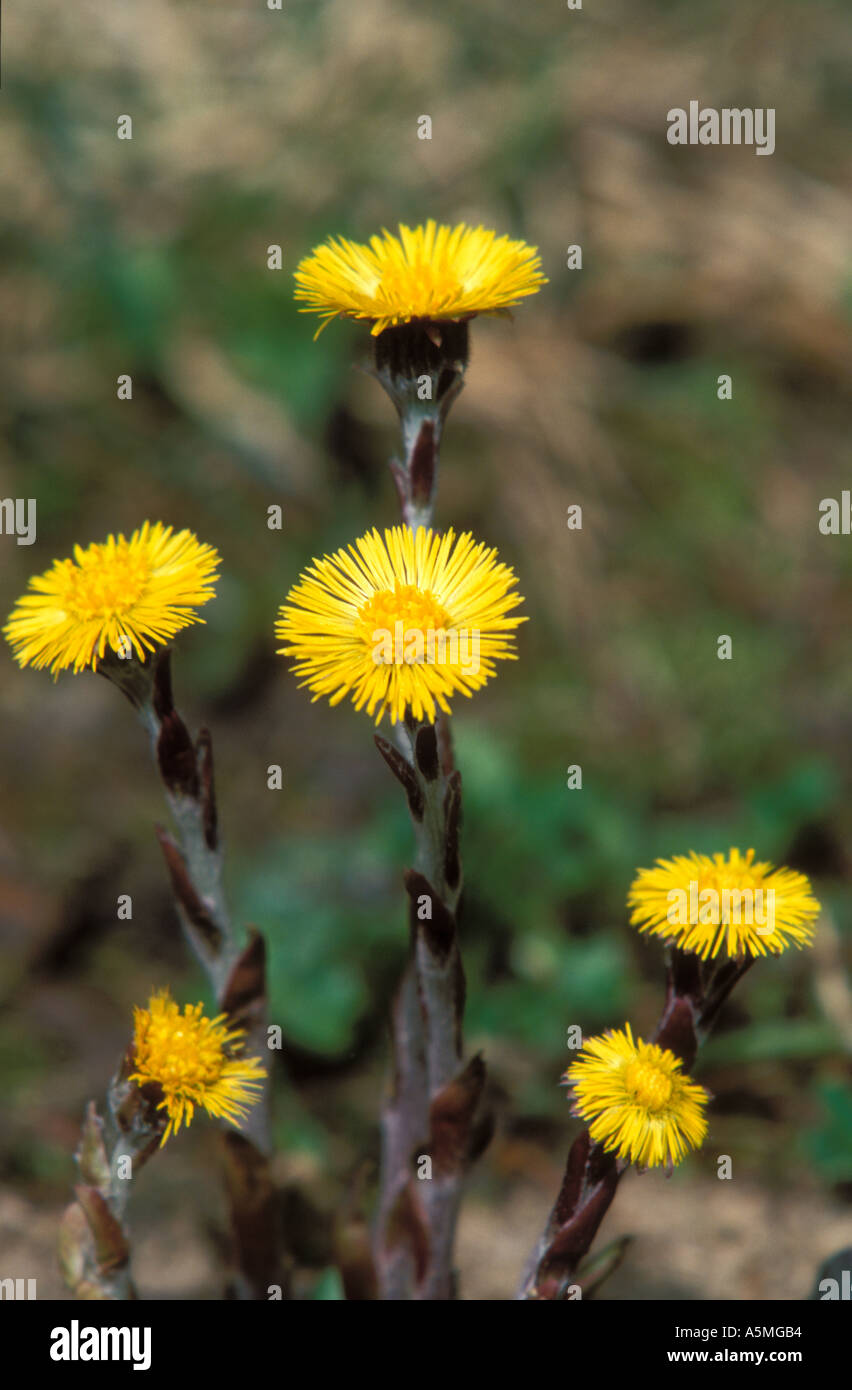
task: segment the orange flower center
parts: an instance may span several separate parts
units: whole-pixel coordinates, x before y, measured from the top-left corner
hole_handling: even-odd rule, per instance
[[[376,634],[388,635],[385,650],[391,653],[389,664],[401,665],[423,660],[428,634],[445,630],[452,620],[430,592],[411,585],[404,585],[397,582],[393,591],[385,590],[375,593],[358,611],[359,635],[373,650],[378,640]],[[412,654],[419,644],[419,655]],[[418,635],[423,640],[418,643],[415,639]]]
[[[99,556],[94,564],[79,566],[67,560],[59,603],[70,616],[79,621],[108,618],[116,613],[125,611],[140,599],[150,575],[148,559],[133,557],[129,553],[120,551],[108,558]]]

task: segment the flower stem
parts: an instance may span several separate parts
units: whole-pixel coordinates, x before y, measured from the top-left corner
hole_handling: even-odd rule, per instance
[[[153,1099],[127,1080],[133,1065],[129,1051],[109,1089],[109,1123],[102,1122],[92,1101],[88,1108],[76,1157],[81,1181],[75,1187],[75,1201],[65,1210],[59,1230],[59,1263],[65,1282],[78,1299],[131,1300],[137,1297],[130,1271],[130,1244],[124,1216],[134,1177],[159,1146],[166,1121]]]
[[[149,733],[152,749],[177,832],[176,837],[159,825],[156,830],[170,877],[178,911],[188,942],[207,975],[219,1009],[228,1016],[230,1025],[245,1030],[244,1054],[263,1056],[267,1054],[265,944],[259,933],[250,929],[247,945],[239,940],[232,922],[223,887],[223,852],[219,835],[213,771],[212,740],[204,729],[194,744],[173,702],[169,649],[162,650],[141,682],[140,671],[114,657],[103,672],[130,698]],[[223,1154],[235,1256],[234,1296],[243,1299],[268,1299],[269,1285],[283,1285],[275,1193],[270,1170],[270,1078],[267,1070],[261,1093],[239,1128],[225,1126]]]
[[[457,912],[462,886],[459,846],[461,779],[454,767],[447,721],[441,715],[437,723],[408,720],[397,726],[397,747],[377,735],[377,747],[406,792],[417,848],[416,869],[406,873],[411,941],[409,960],[392,1010],[393,1074],[391,1090],[383,1108],[381,1177],[375,1260],[380,1294],[383,1299],[449,1300],[455,1296],[453,1246],[464,1173],[473,1151],[476,1115],[486,1076],[480,1056],[464,1067],[462,1036],[465,982],[458,941]],[[437,481],[439,443],[445,414],[461,387],[467,344],[464,334],[464,354],[450,366],[442,358],[449,349],[425,351],[423,377],[414,377],[411,362],[412,340],[403,335],[377,354],[377,373],[397,406],[401,423],[405,462],[391,462],[404,521],[414,530],[432,525]],[[428,378],[435,390],[421,403],[413,383]]]
[[[588,1127],[584,1127],[571,1147],[559,1195],[544,1230],[524,1270],[516,1299],[521,1300],[565,1300],[572,1285],[583,1287],[584,1261],[629,1163],[604,1150],[602,1143],[592,1143]],[[665,1004],[652,1041],[680,1058],[686,1071],[692,1069],[699,1047],[706,1039],[728,995],[754,962],[749,958],[708,969],[695,956],[675,950],[669,956]],[[615,1251],[612,1268],[623,1253],[623,1246]],[[597,1270],[593,1279],[596,1287],[602,1280]]]

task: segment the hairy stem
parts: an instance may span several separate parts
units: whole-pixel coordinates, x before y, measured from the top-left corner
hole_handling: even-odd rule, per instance
[[[126,1054],[109,1090],[109,1120],[105,1126],[93,1101],[89,1104],[76,1157],[80,1179],[75,1188],[75,1201],[66,1209],[60,1225],[59,1261],[65,1282],[77,1298],[87,1300],[131,1300],[137,1297],[130,1271],[130,1243],[124,1217],[133,1182],[140,1168],[157,1150],[166,1122],[152,1095],[127,1080],[132,1069],[132,1052]]]
[[[189,944],[208,977],[218,1006],[232,1025],[245,1030],[244,1055],[267,1056],[265,946],[260,934],[250,929],[247,942],[239,939],[231,919],[223,887],[224,856],[220,841],[213,772],[212,740],[204,729],[194,744],[173,702],[168,648],[155,658],[149,670],[108,655],[103,671],[133,702],[147,730],[177,834],[158,826],[156,831],[169,874],[180,920]],[[276,1200],[270,1169],[270,1078],[268,1068],[260,1095],[239,1127],[224,1126],[223,1153],[235,1258],[234,1295],[242,1299],[267,1299],[269,1286],[282,1284]]]
[[[464,1173],[472,1151],[475,1119],[484,1084],[484,1065],[479,1057],[464,1068],[462,1037],[465,983],[459,948],[456,916],[462,887],[459,847],[461,780],[454,768],[448,728],[442,715],[437,724],[409,719],[397,727],[397,746],[377,736],[377,747],[406,793],[416,840],[416,869],[406,875],[410,925],[410,957],[392,1010],[393,1072],[391,1090],[383,1108],[380,1194],[375,1259],[380,1295],[384,1299],[449,1300],[455,1296],[453,1245]],[[404,460],[391,462],[404,522],[414,530],[432,525],[437,481],[439,443],[445,414],[461,387],[464,361],[448,364],[440,352],[427,348],[425,377],[414,377],[410,354],[424,350],[404,333],[377,360],[385,366],[377,373],[397,406],[401,424]],[[419,401],[411,382],[428,378],[435,389],[426,402]]]
[[[572,1144],[557,1201],[526,1266],[516,1296],[520,1300],[564,1300],[573,1286],[585,1287],[584,1263],[598,1230],[614,1198],[621,1178],[630,1165],[592,1141],[586,1126]],[[754,962],[750,959],[728,962],[716,968],[708,968],[695,957],[673,949],[669,957],[665,1003],[652,1041],[679,1056],[686,1071],[691,1070],[700,1045],[705,1041],[728,995]],[[609,1273],[623,1254],[623,1244],[615,1249]],[[603,1280],[599,1270],[594,1271],[595,1287]]]

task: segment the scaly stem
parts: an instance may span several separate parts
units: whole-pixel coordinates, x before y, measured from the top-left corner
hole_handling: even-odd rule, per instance
[[[130,1271],[130,1243],[123,1217],[134,1177],[158,1147],[167,1120],[157,1108],[156,1099],[127,1079],[132,1069],[132,1053],[127,1053],[109,1091],[109,1129],[111,1149],[108,1154],[105,1125],[91,1101],[81,1132],[81,1142],[76,1157],[81,1180],[75,1188],[75,1201],[66,1209],[60,1226],[59,1261],[65,1282],[77,1298],[89,1300],[131,1300],[137,1297]]]
[[[480,1057],[463,1066],[462,1028],[465,984],[458,942],[456,915],[462,886],[458,839],[461,810],[461,780],[454,768],[448,729],[442,716],[436,724],[409,719],[397,728],[398,747],[377,736],[377,747],[406,792],[417,844],[417,869],[406,874],[411,940],[409,961],[392,1010],[393,1080],[383,1111],[381,1179],[375,1258],[380,1296],[385,1299],[449,1300],[455,1296],[453,1245],[463,1177],[472,1151],[475,1115],[484,1085],[484,1066]],[[445,415],[461,388],[467,352],[467,330],[455,324],[445,340],[418,329],[389,330],[378,338],[376,373],[393,400],[400,417],[405,460],[391,463],[404,522],[414,530],[432,525],[437,481],[439,444]]]
[[[207,974],[218,1005],[233,1026],[245,1030],[245,1055],[267,1055],[265,960],[265,944],[259,933],[250,930],[248,944],[241,943],[233,926],[223,889],[223,854],[218,832],[211,737],[204,729],[194,744],[173,702],[168,648],[156,656],[150,669],[108,653],[101,670],[132,700],[147,730],[178,836],[158,826],[157,834],[169,873],[180,919],[191,948]],[[269,1286],[282,1283],[274,1187],[270,1170],[270,1079],[268,1069],[260,1096],[239,1128],[224,1126],[223,1151],[236,1265],[234,1295],[242,1299],[267,1299]]]
[[[578,1284],[589,1292],[582,1264],[629,1164],[592,1141],[588,1128],[584,1128],[571,1147],[559,1195],[545,1228],[525,1268],[516,1298],[520,1300],[565,1300],[570,1287]],[[666,1001],[652,1040],[681,1059],[686,1072],[691,1070],[700,1045],[705,1041],[728,995],[753,964],[751,957],[707,970],[696,956],[673,950],[669,956]],[[617,1242],[605,1268],[595,1267],[592,1277],[595,1288],[616,1267],[624,1253],[625,1242]]]

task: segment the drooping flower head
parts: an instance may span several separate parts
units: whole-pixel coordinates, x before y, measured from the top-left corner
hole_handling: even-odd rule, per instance
[[[658,861],[653,868],[640,870],[630,889],[627,902],[632,911],[631,924],[705,960],[723,953],[729,957],[777,955],[793,944],[798,948],[812,944],[820,903],[814,898],[808,877],[787,867],[775,868],[768,862],[755,862],[753,848],[744,854],[733,847],[727,856],[719,852],[711,856],[694,853]]]
[[[175,533],[172,527],[146,522],[128,538],[110,535],[105,542],[74,548],[74,559],[56,560],[47,572],[31,579],[28,592],[21,597],[3,629],[20,666],[50,667],[55,678],[62,669],[96,669],[108,650],[125,658],[134,652],[139,661],[187,625],[203,621],[194,610],[213,596],[219,556],[213,547],[201,543],[188,529]]]
[[[398,526],[380,533],[375,529],[348,547],[314,562],[290,592],[274,629],[284,645],[278,653],[296,658],[294,671],[317,698],[328,696],[333,705],[350,695],[355,705],[380,721],[386,710],[395,724],[410,709],[416,719],[435,720],[437,708],[449,713],[448,698],[457,692],[469,696],[496,673],[496,658],[514,659],[513,630],[526,619],[510,615],[522,599],[514,590],[514,571],[497,559],[496,551],[476,542],[468,532],[460,536]]]
[[[256,1102],[265,1070],[258,1058],[245,1058],[240,1055],[245,1036],[242,1030],[227,1028],[224,1013],[211,1019],[203,1016],[203,1003],[185,1006],[183,1012],[166,990],[152,996],[147,1009],[135,1008],[134,1069],[129,1079],[141,1085],[155,1083],[164,1095],[157,1108],[166,1110],[169,1119],[160,1146],[185,1123],[189,1127],[197,1106],[237,1126],[244,1119],[248,1107]]]
[[[623,1030],[612,1030],[588,1040],[563,1077],[571,1091],[574,1113],[588,1123],[592,1140],[603,1144],[605,1150],[642,1167],[671,1166],[680,1162],[686,1153],[701,1146],[707,1129],[705,1110],[709,1097],[705,1090],[683,1074],[681,1060],[671,1051],[633,1037],[629,1023]]]
[[[536,248],[482,227],[438,225],[433,220],[413,229],[400,224],[398,237],[385,229],[366,245],[332,237],[302,261],[295,272],[296,298],[306,303],[300,311],[318,313],[324,318],[319,331],[339,315],[371,321],[374,337],[389,327],[419,319],[435,322],[463,319],[482,313],[506,311],[547,283]]]

